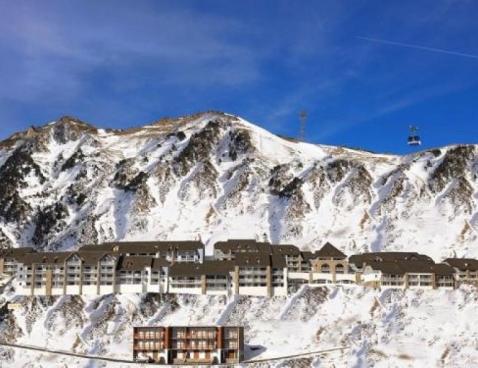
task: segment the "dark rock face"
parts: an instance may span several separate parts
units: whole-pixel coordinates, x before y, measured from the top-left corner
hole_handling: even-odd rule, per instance
[[[120,161],[117,166],[117,170],[113,179],[113,184],[116,188],[127,191],[136,191],[141,186],[145,183],[148,178],[148,174],[142,171],[138,172],[133,168],[134,160],[130,159]]]
[[[431,174],[429,182],[429,188],[431,192],[437,194],[442,192],[449,186],[443,195],[441,202],[445,199],[449,199],[455,207],[455,213],[459,212],[460,209],[467,213],[472,213],[472,205],[473,189],[467,177],[472,171],[474,160],[476,160],[476,148],[473,146],[457,146],[446,153],[441,162]]]
[[[333,184],[341,183],[342,185],[335,194],[334,199],[333,199],[336,205],[342,205],[343,197],[347,191],[355,198],[354,202],[356,204],[361,201],[369,203],[372,198],[370,190],[373,180],[370,174],[363,164],[353,161],[349,161],[341,159],[330,162],[326,167],[326,172],[328,180]]]
[[[339,182],[343,180],[345,176],[353,167],[353,163],[347,160],[339,159],[331,162],[326,166],[326,171],[328,179],[334,184]]]
[[[0,249],[12,248],[12,243],[11,241],[4,232],[0,229]]]
[[[4,218],[6,222],[15,222],[20,223],[26,220],[28,213],[31,209],[29,205],[21,198],[18,192],[18,188],[24,188],[28,186],[26,178],[30,176],[35,176],[40,183],[44,183],[46,179],[37,164],[33,160],[30,153],[26,147],[20,147],[12,153],[0,169],[0,181],[3,185],[0,185],[0,216]]]
[[[157,179],[159,185],[158,186],[159,198],[162,204],[164,204],[167,195],[170,191],[175,182],[175,177],[171,167],[169,165],[159,164],[154,170],[151,175]]]
[[[192,135],[186,147],[175,158],[175,166],[174,164],[175,171],[178,176],[185,176],[193,166],[199,162],[207,161],[213,149],[217,144],[220,138],[221,122],[213,120],[208,123],[204,129]]]
[[[320,162],[315,162],[309,171],[304,179],[304,183],[308,185],[312,191],[313,195],[313,205],[316,210],[318,210],[325,195],[331,188],[330,182],[328,181],[325,169]]]
[[[179,188],[178,196],[181,200],[185,200],[189,199],[192,192],[197,191],[200,200],[207,198],[214,198],[217,194],[217,184],[216,184],[218,173],[214,166],[208,161],[198,164],[192,172],[188,179],[183,182],[180,189]]]
[[[445,224],[457,217],[460,224],[468,220],[470,240],[477,229],[476,184],[478,177],[477,149],[473,146],[459,146],[427,151],[401,157],[373,154],[329,147],[318,147],[316,157],[312,146],[309,151],[271,136],[265,139],[270,146],[261,145],[265,133],[228,115],[207,113],[131,130],[98,132],[92,127],[76,119],[65,117],[54,123],[17,134],[0,144],[0,244],[35,245],[39,248],[74,247],[80,244],[133,237],[146,231],[154,236],[165,237],[194,223],[195,230],[209,232],[233,230],[235,218],[240,216],[244,223],[255,222],[257,234],[276,242],[291,241],[300,245],[301,239],[341,234],[347,239],[357,238],[361,250],[379,232],[384,232],[383,240],[398,243],[407,230],[393,227],[398,219],[416,218],[423,224],[431,218],[425,211],[436,212],[438,220]],[[165,218],[171,214],[171,218],[184,219],[184,223],[176,224]],[[276,156],[270,147],[277,147],[280,153]]]
[[[46,240],[47,236],[51,233],[55,233],[61,231],[66,224],[64,220],[68,215],[68,209],[61,203],[57,203],[46,207],[42,209],[36,214],[34,222],[36,226],[32,239],[35,244],[40,245]]]
[[[229,145],[229,155],[231,160],[235,161],[239,155],[254,151],[254,149],[250,135],[247,131],[243,130],[235,130],[229,132],[229,136],[230,140]]]
[[[172,133],[171,133],[167,135],[167,138],[175,137],[178,141],[182,141],[187,138],[186,137],[185,133],[181,131],[176,132]]]
[[[457,178],[464,178],[465,173],[468,171],[471,161],[476,155],[476,150],[474,146],[457,146],[457,147],[450,149],[445,155],[441,163],[436,168],[430,177],[429,186],[430,190],[435,193],[441,192],[450,181]]]
[[[279,196],[289,198],[300,193],[301,193],[300,190],[303,183],[302,179],[298,178],[299,177],[294,177],[292,181],[291,181],[279,192]]]
[[[78,164],[83,162],[85,160],[85,156],[80,148],[71,156],[65,161],[61,168],[61,171],[65,171],[70,169],[74,167]]]
[[[51,126],[52,134],[54,140],[60,144],[64,144],[70,141],[75,141],[79,139],[85,132],[92,133],[96,133],[96,128],[81,121],[73,117],[68,116],[64,116]]]
[[[268,185],[271,194],[275,195],[282,196],[288,184],[293,181],[293,176],[290,172],[290,168],[288,164],[284,164],[282,165],[278,165],[273,168],[270,173],[270,177]],[[292,189],[290,187],[289,191]]]

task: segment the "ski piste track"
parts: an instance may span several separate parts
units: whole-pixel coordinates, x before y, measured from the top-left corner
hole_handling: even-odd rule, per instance
[[[37,346],[14,344],[12,343],[0,342],[0,347],[22,349],[52,354],[75,357],[84,359],[118,363],[122,363],[136,365],[158,365],[153,363],[136,362],[132,360],[113,358],[102,356],[81,354],[60,350],[49,349]],[[192,363],[184,364],[166,365],[169,366],[240,366],[259,363],[265,363],[284,360],[303,358],[311,356],[326,354],[338,351],[342,351],[348,349],[348,345],[343,347],[338,347],[315,351],[306,352],[284,356],[260,359],[247,360],[240,363],[226,364],[206,364],[202,363],[196,364]]]

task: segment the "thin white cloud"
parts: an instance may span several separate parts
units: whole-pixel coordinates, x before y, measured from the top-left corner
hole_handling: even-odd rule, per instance
[[[449,50],[439,48],[435,48],[426,46],[393,41],[375,38],[366,37],[360,36],[356,36],[356,38],[366,41],[382,44],[407,48],[415,49],[432,52],[450,55],[463,57],[475,59],[478,59],[478,55]]]

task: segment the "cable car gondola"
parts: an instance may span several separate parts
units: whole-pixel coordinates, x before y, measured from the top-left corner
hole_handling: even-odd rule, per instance
[[[418,127],[414,126],[410,126],[409,128],[408,145],[411,146],[419,146],[421,145],[421,141],[420,137],[417,133],[418,131]]]

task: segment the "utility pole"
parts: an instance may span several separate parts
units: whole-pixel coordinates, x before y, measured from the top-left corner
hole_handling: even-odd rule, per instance
[[[307,119],[308,115],[306,111],[302,110],[299,114],[300,126],[299,135],[298,139],[301,141],[304,141],[305,139],[305,131]]]

